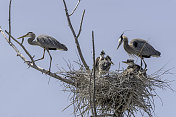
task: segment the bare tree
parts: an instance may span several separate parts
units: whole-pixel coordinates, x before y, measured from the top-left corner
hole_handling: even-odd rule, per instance
[[[161,69],[154,73],[155,74],[147,75],[146,71],[139,72],[135,70],[135,68],[129,69],[127,66],[127,69],[121,71],[119,70],[109,72],[108,75],[100,75],[96,74],[95,67],[95,50],[94,37],[94,33],[92,30],[93,63],[91,70],[87,64],[83,55],[78,39],[81,33],[82,29],[85,12],[85,10],[83,11],[79,27],[79,31],[76,33],[74,27],[73,29],[72,23],[70,17],[74,14],[80,3],[80,0],[77,3],[75,7],[70,14],[69,14],[66,2],[63,0],[63,3],[65,10],[66,17],[71,31],[73,35],[80,59],[81,60],[78,64],[80,65],[80,69],[76,70],[69,66],[70,71],[51,72],[37,65],[34,60],[33,57],[23,44],[23,40],[22,42],[17,41],[11,34],[11,4],[12,0],[10,0],[9,7],[9,31],[3,30],[0,26],[0,31],[8,43],[22,60],[24,62],[30,67],[61,81],[65,84],[67,89],[73,93],[72,101],[70,105],[74,105],[74,114],[79,113],[79,115],[83,117],[91,112],[93,117],[108,117],[106,116],[121,117],[125,116],[128,117],[135,116],[136,111],[140,110],[142,116],[144,116],[143,113],[145,113],[151,117],[153,116],[154,107],[154,103],[153,99],[157,94],[155,91],[156,88],[168,88],[172,90],[170,86],[168,81],[161,79],[161,76],[169,73],[169,69],[161,73]],[[16,45],[19,45],[25,53],[24,56],[19,50]],[[27,60],[26,57],[30,57],[30,60]],[[9,37],[7,39],[6,33]]]

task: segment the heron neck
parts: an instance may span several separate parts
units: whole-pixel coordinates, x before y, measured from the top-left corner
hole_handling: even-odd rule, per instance
[[[128,39],[126,38],[124,38],[123,43],[124,48],[129,46],[128,43]]]
[[[133,63],[129,63],[127,64],[131,67],[135,65]]]
[[[35,37],[31,37],[28,39],[28,43],[31,45],[38,45],[38,44],[35,40],[34,42]]]
[[[131,50],[132,52],[133,49],[129,46],[128,42],[128,38],[124,38],[123,44],[124,48],[128,54],[132,54]]]

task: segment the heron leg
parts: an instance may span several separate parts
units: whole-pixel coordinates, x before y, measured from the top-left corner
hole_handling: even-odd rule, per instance
[[[142,68],[143,62],[142,64],[143,60],[143,57],[141,57],[141,65],[139,71],[140,71],[144,70]]]
[[[144,71],[145,69],[146,71],[147,66],[146,61],[145,63],[144,59],[142,59],[145,65]]]
[[[43,54],[43,56],[39,59],[35,60],[35,62],[40,60],[44,59],[45,52],[45,48]]]
[[[141,66],[140,70],[142,67],[142,62],[143,58],[141,58],[141,65],[140,68]]]
[[[47,50],[47,51],[50,57],[50,62],[49,71],[49,73],[51,69],[52,57],[48,49]]]

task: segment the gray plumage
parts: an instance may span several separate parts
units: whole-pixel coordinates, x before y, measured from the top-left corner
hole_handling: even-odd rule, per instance
[[[128,38],[122,34],[120,37],[119,42],[119,44],[117,48],[118,49],[122,43],[123,41],[123,46],[125,50],[128,54],[137,56],[141,58],[141,68],[142,66],[142,61],[144,62],[145,66],[146,69],[147,65],[144,60],[144,58],[150,58],[151,56],[154,57],[158,57],[162,54],[160,52],[156,50],[146,41],[142,39],[135,39],[131,40],[129,44],[128,43]]]
[[[46,35],[42,35],[38,36],[36,40],[35,39],[36,35],[32,32],[28,32],[27,34],[18,38],[18,39],[26,37],[30,37],[28,39],[28,43],[31,45],[36,45],[42,47],[44,50],[43,55],[40,59],[34,60],[37,61],[44,59],[45,51],[46,49],[50,57],[50,64],[49,71],[50,73],[52,59],[51,55],[49,51],[50,50],[61,50],[66,51],[68,50],[66,46],[63,44],[62,44],[54,38],[50,36]]]
[[[50,50],[62,50],[66,51],[68,50],[66,46],[63,44],[62,44],[54,38],[50,36],[46,35],[42,35],[38,36],[36,40],[35,39],[36,35],[32,32],[29,32],[25,35],[18,38],[30,37],[28,39],[28,43],[31,45],[37,45],[45,49]]]
[[[149,43],[142,39],[134,39],[130,41],[129,46],[133,48],[134,52],[135,55],[144,57],[145,58],[150,58],[151,56],[155,57],[159,57],[161,53],[153,48]]]
[[[41,35],[37,37],[37,41],[41,47],[45,48],[49,48],[47,49],[52,50],[53,49],[54,51],[54,49],[58,50],[62,50],[67,51],[68,50],[66,46],[63,44],[62,44],[59,42],[54,38],[50,36],[46,35]]]

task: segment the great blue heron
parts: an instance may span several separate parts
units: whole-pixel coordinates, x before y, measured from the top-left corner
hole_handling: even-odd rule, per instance
[[[147,65],[144,60],[144,58],[150,58],[151,56],[154,57],[158,57],[162,54],[160,52],[156,50],[146,41],[142,39],[135,39],[131,40],[129,44],[128,43],[128,39],[127,37],[123,35],[125,33],[123,33],[120,37],[119,42],[119,44],[117,48],[118,49],[122,43],[123,41],[123,46],[125,50],[128,54],[137,56],[141,58],[141,69],[142,67],[142,61],[143,61],[145,65],[145,70],[147,66]]]
[[[146,75],[146,69],[145,71],[142,67],[141,69],[141,66],[140,66],[136,64],[135,64],[133,59],[127,59],[127,61],[122,61],[122,62],[127,64],[128,65],[127,70],[129,70],[129,72],[137,73],[136,72],[138,73],[142,73],[145,77]]]
[[[127,69],[130,69],[131,68],[136,71],[143,70],[141,67],[142,66],[140,66],[136,64],[135,64],[133,59],[127,59],[127,61],[122,61],[122,62],[127,64],[128,65]]]
[[[28,39],[28,43],[31,45],[36,45],[42,47],[44,50],[43,55],[40,59],[34,60],[37,61],[44,59],[45,51],[46,49],[50,57],[50,62],[49,71],[50,73],[52,58],[50,53],[49,50],[61,50],[66,51],[68,50],[66,46],[63,44],[62,44],[59,42],[54,38],[50,36],[46,35],[42,35],[38,36],[36,40],[34,40],[36,36],[33,32],[28,32],[27,34],[18,38],[18,39],[26,37],[30,37]]]
[[[111,62],[111,57],[107,55],[105,58],[105,52],[102,50],[99,57],[96,58],[95,67],[95,68],[99,73],[100,74],[107,74],[105,73],[109,72],[109,70],[111,66],[111,64],[113,64],[112,60]]]

